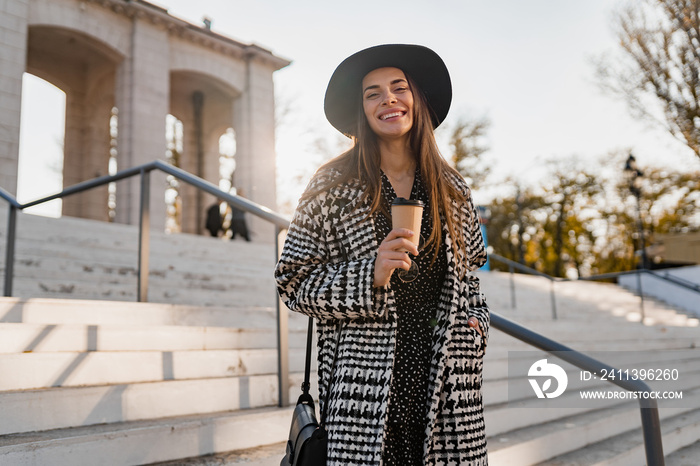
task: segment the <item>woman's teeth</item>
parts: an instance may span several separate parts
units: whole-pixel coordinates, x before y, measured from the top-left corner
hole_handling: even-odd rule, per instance
[[[400,116],[401,116],[402,113],[400,112],[393,112],[395,113],[391,113],[383,115],[379,118],[382,120],[385,120],[389,118]]]

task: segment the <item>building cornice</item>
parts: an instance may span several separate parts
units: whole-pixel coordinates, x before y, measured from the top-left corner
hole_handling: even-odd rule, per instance
[[[276,56],[270,51],[255,44],[245,44],[236,40],[214,32],[207,28],[196,25],[170,15],[167,10],[144,0],[83,0],[91,3],[96,4],[129,18],[147,21],[155,25],[163,27],[167,30],[168,34],[232,57],[244,60],[255,60],[273,68],[273,70],[278,70],[289,65],[290,61]]]

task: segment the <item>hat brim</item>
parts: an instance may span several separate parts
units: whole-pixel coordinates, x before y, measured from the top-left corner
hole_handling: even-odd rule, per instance
[[[355,135],[357,128],[356,120],[361,102],[361,87],[364,76],[371,71],[383,67],[395,67],[400,69],[414,80],[423,92],[430,108],[434,129],[444,120],[450,108],[452,96],[452,88],[449,73],[443,60],[433,51],[424,46],[400,44],[388,44],[373,47],[357,52],[346,59],[336,68],[328,84],[324,102],[324,111],[329,122],[342,133],[349,136]]]

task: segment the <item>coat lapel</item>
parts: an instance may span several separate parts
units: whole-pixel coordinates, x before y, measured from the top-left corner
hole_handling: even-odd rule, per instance
[[[445,377],[446,359],[448,351],[447,344],[452,338],[452,331],[455,321],[456,312],[467,312],[468,310],[459,304],[466,300],[460,299],[460,285],[458,277],[462,275],[461,262],[456,260],[456,253],[453,240],[443,217],[442,221],[445,238],[448,268],[443,286],[441,290],[438,312],[438,320],[439,324],[435,329],[432,340],[432,359],[434,363],[431,373],[428,398],[429,404],[427,414],[428,420],[426,430],[429,439],[435,427],[436,420],[439,410],[440,397],[445,383]],[[458,228],[464,228],[464,213],[458,204],[452,199],[452,215],[456,216]]]

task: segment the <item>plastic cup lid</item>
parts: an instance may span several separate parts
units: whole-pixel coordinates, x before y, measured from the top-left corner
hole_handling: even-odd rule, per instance
[[[393,200],[392,205],[393,206],[405,206],[424,207],[424,203],[422,201],[418,200],[407,199],[400,197],[398,197]]]

